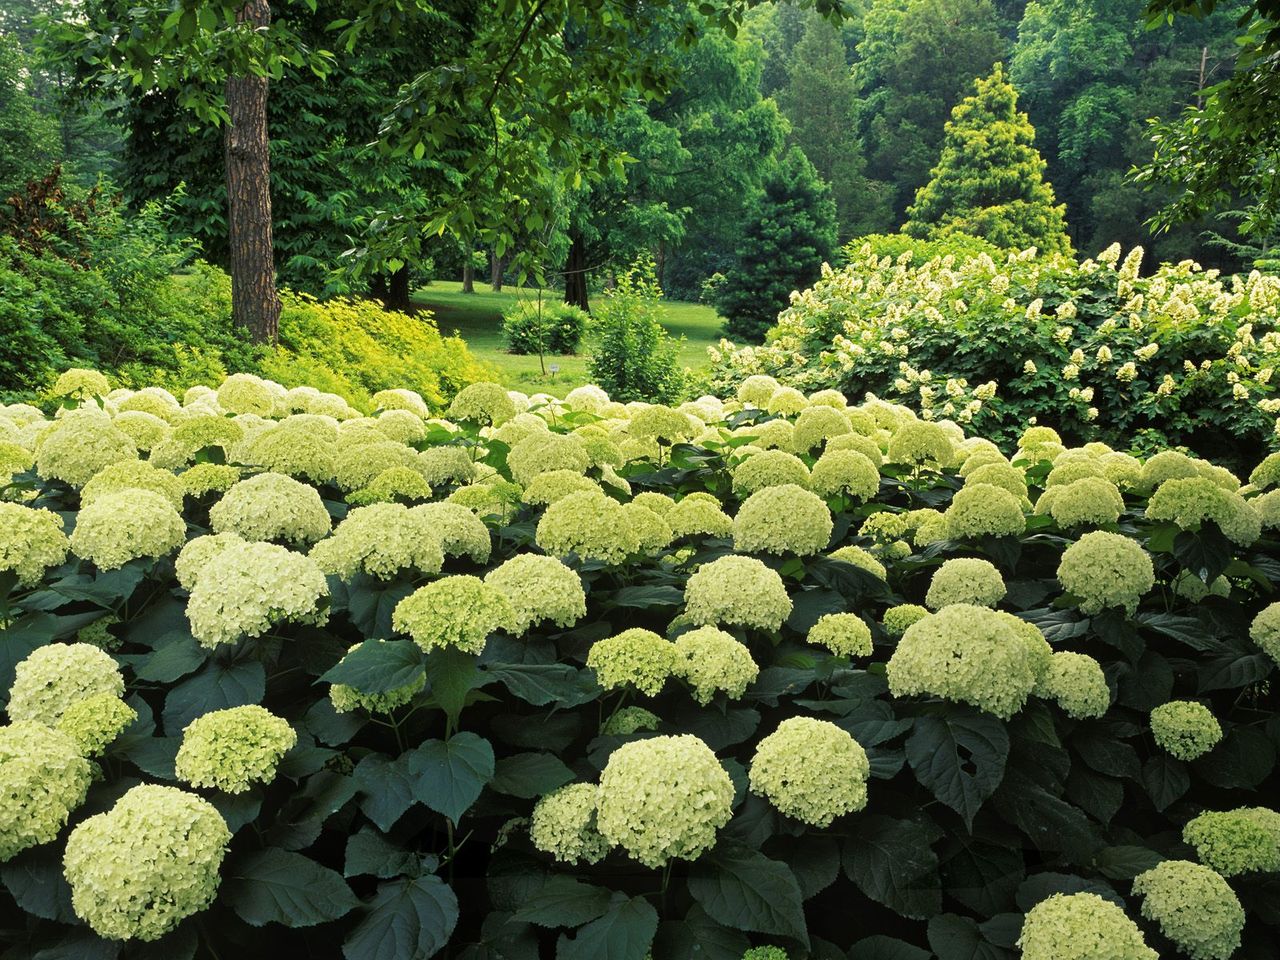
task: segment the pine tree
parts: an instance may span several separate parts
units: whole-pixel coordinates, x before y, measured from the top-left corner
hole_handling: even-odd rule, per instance
[[[1071,254],[1064,217],[1065,205],[1056,205],[1053,189],[1043,176],[1046,165],[1034,145],[1035,132],[1026,114],[1017,110],[1017,93],[998,62],[989,78],[976,80],[976,92],[957,105],[947,125],[940,160],[932,170],[930,183],[918,190],[903,230],[914,237],[933,238],[959,232],[981,237],[1001,247],[1018,249],[1035,246],[1042,252]]]
[[[829,186],[822,181],[802,151],[793,146],[767,177],[752,220],[738,252],[738,264],[717,293],[716,306],[727,319],[726,332],[731,336],[758,342],[775,322],[778,312],[786,308],[792,291],[808,287],[819,278],[822,264],[832,258],[836,245],[836,211]]]

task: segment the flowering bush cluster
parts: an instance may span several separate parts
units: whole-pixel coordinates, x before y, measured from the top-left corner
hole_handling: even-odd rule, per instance
[[[1280,399],[1273,373],[1280,362],[1280,278],[1260,272],[1227,277],[1190,261],[1158,265],[1153,274],[1143,275],[1143,250],[1112,247],[1081,263],[1069,257],[958,251],[925,242],[875,236],[852,242],[845,250],[847,266],[827,270],[813,288],[795,295],[762,346],[737,348],[726,342],[713,351],[712,389],[729,393],[749,375],[767,374],[804,391],[835,387],[852,395],[870,393],[906,404],[927,419],[955,419],[991,439],[1011,443],[1028,424],[1049,423],[1077,442],[1096,440],[1152,452],[1177,443],[1226,460],[1242,451],[1277,445]]]
[[[363,412],[339,397],[240,374],[184,394],[114,389],[99,372],[70,370],[58,382],[59,408],[0,406],[0,690],[9,725],[0,727],[0,906],[11,957],[452,957],[461,960],[975,960],[1263,960],[1280,952],[1280,737],[1275,670],[1280,659],[1280,453],[1251,465],[1247,477],[1172,449],[1142,458],[1095,441],[1074,448],[1043,423],[1002,445],[880,399],[853,405],[832,389],[807,394],[763,374],[677,407],[616,403],[594,386],[555,400],[476,383],[442,410],[411,390],[383,390]]]

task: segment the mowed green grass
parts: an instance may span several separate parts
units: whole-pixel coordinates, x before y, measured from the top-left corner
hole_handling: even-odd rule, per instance
[[[524,288],[506,288],[501,292],[493,292],[487,284],[477,282],[475,294],[462,294],[460,282],[438,280],[414,292],[414,303],[432,312],[442,334],[456,334],[465,340],[473,354],[496,370],[504,386],[525,392],[542,391],[560,395],[575,387],[590,382],[585,353],[590,349],[590,334],[577,356],[546,355],[545,364],[558,366],[558,372],[544,374],[537,356],[514,355],[508,352],[501,331],[501,315],[518,300],[537,301],[537,291]],[[675,301],[663,301],[664,325],[672,336],[685,338],[680,350],[681,363],[695,372],[708,366],[706,348],[719,342],[723,319],[708,305]],[[560,295],[553,291],[544,291],[544,298],[558,300]]]

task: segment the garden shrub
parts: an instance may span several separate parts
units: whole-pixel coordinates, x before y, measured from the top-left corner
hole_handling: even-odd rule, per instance
[[[1141,247],[1123,256],[1116,245],[1091,260],[999,253],[982,242],[955,237],[928,244],[904,238],[873,237],[847,246],[848,266],[829,271],[781,313],[764,346],[741,349],[724,344],[714,352],[710,388],[726,392],[752,374],[766,374],[805,390],[834,388],[856,396],[866,392],[905,403],[926,418],[953,418],[992,440],[1010,442],[1030,423],[1050,424],[1073,442],[1096,440],[1153,454],[1166,446],[1184,446],[1227,461],[1274,444],[1280,401],[1272,374],[1280,358],[1280,277],[1259,273],[1226,277],[1191,262],[1161,265],[1144,277]]]
[[[1280,951],[1280,812],[1276,812],[1280,635],[1280,454],[1263,460],[1243,484],[1226,470],[1172,450],[1141,462],[1096,443],[1070,449],[1042,425],[1005,448],[879,400],[849,408],[830,392],[804,396],[757,375],[728,400],[705,396],[676,408],[618,403],[597,387],[577,388],[563,401],[474,385],[441,421],[409,390],[380,393],[377,416],[362,417],[339,397],[239,374],[175,397],[159,389],[112,390],[100,373],[67,371],[52,391],[67,407],[0,406],[0,696],[11,723],[0,730],[0,911],[14,957],[430,957],[589,960],[960,960],[1273,959]],[[1108,484],[1121,509],[1059,522],[1050,505],[1083,479]]]
[[[597,303],[592,323],[594,343],[588,361],[590,375],[599,385],[617,399],[625,402],[634,400],[672,402],[681,396],[684,386],[684,374],[678,362],[679,342],[670,337],[661,323],[660,301],[662,293],[657,282],[652,261],[642,260],[621,275],[612,289]]]
[[[503,315],[502,331],[510,352],[516,354],[552,353],[562,355],[576,354],[588,328],[589,317],[586,312],[573,305],[553,300],[538,301],[520,300]]]

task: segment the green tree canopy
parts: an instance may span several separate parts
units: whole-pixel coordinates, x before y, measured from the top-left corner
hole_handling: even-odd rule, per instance
[[[62,155],[56,121],[39,112],[26,84],[26,61],[15,40],[0,33],[0,203],[28,180],[48,173],[52,165]]]
[[[1006,249],[1035,246],[1043,252],[1071,253],[1071,246],[1066,230],[1063,205],[1056,205],[1052,186],[1042,177],[1046,165],[1035,146],[1035,131],[1026,115],[1017,110],[1017,95],[999,63],[988,78],[976,80],[976,92],[957,105],[946,127],[941,157],[928,184],[919,190],[903,230],[913,236],[930,239],[957,232],[978,236]]]

